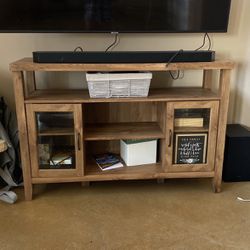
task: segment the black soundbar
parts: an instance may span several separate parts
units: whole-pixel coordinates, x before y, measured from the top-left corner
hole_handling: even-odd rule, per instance
[[[60,51],[34,51],[33,54],[33,61],[36,63],[157,63],[180,62],[210,62],[215,60],[215,51],[134,51],[112,52],[82,52]]]

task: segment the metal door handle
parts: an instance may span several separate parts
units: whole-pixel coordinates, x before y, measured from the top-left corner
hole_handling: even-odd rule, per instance
[[[172,130],[169,130],[169,142],[168,147],[171,147],[172,143]]]
[[[77,133],[77,145],[79,152],[81,149],[81,137],[80,133]]]

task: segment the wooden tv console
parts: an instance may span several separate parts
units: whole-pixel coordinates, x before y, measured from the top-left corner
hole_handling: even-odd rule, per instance
[[[33,63],[31,58],[25,58],[11,64],[10,69],[13,74],[15,96],[20,142],[25,194],[26,200],[32,200],[32,185],[40,183],[79,182],[114,180],[146,179],[189,178],[213,178],[214,192],[220,192],[226,127],[230,88],[230,72],[234,67],[234,63],[229,61],[220,61],[199,63],[143,64],[41,64]],[[36,89],[35,73],[48,71],[56,73],[62,71],[66,72],[117,71],[169,71],[172,70],[202,70],[204,76],[200,87],[155,89],[150,89],[149,97],[135,98],[90,99],[87,90],[40,90]],[[93,154],[100,153],[104,151],[119,153],[119,139],[151,139],[158,139],[158,160],[156,164],[128,167],[107,171],[101,171],[92,158]],[[202,141],[200,149],[203,153],[204,157],[196,162],[188,161],[183,164],[178,161],[186,160],[181,158],[177,161],[176,154],[183,143],[177,144],[177,139],[180,135],[189,140],[193,139],[193,135]],[[203,125],[189,125],[175,126],[175,119],[193,117],[201,119]],[[219,71],[218,87],[216,91],[212,91],[213,71]]]

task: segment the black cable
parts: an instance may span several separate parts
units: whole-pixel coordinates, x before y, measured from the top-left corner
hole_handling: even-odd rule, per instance
[[[178,80],[180,77],[180,70],[177,70],[177,73],[175,77],[172,72],[173,71],[169,71],[169,73],[172,79],[174,80]]]
[[[183,53],[183,49],[181,49],[175,53],[169,60],[166,65],[167,68],[179,54]],[[180,78],[180,70],[177,70],[177,73],[175,77],[172,72],[173,71],[168,71],[170,75],[173,80],[176,80]]]
[[[208,33],[207,32],[207,36],[209,43],[208,51],[210,51],[212,46],[211,38],[210,37]]]
[[[203,38],[203,42],[201,46],[196,49],[195,50],[195,51],[199,51],[200,49],[204,48],[204,47],[206,44],[206,39],[208,39],[208,51],[212,50],[211,49],[212,43],[211,44],[211,39],[208,33],[205,33]]]
[[[74,52],[77,52],[79,49],[80,52],[84,52],[83,48],[80,46],[76,47],[74,50]]]
[[[172,62],[179,54],[183,53],[183,49],[181,49],[175,53],[169,60],[170,61],[168,61],[166,66],[168,67],[171,62],[172,64]]]
[[[115,39],[113,43],[106,48],[105,52],[108,52],[110,48],[111,49],[113,47],[117,46],[118,37],[118,33],[115,34]]]

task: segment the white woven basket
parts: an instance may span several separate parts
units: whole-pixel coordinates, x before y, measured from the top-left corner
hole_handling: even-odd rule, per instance
[[[145,72],[140,72],[136,73],[86,73],[87,84],[88,83],[89,94],[91,98],[100,98],[121,97],[144,97],[148,96],[150,84],[152,77],[152,73],[148,72],[144,73]]]

